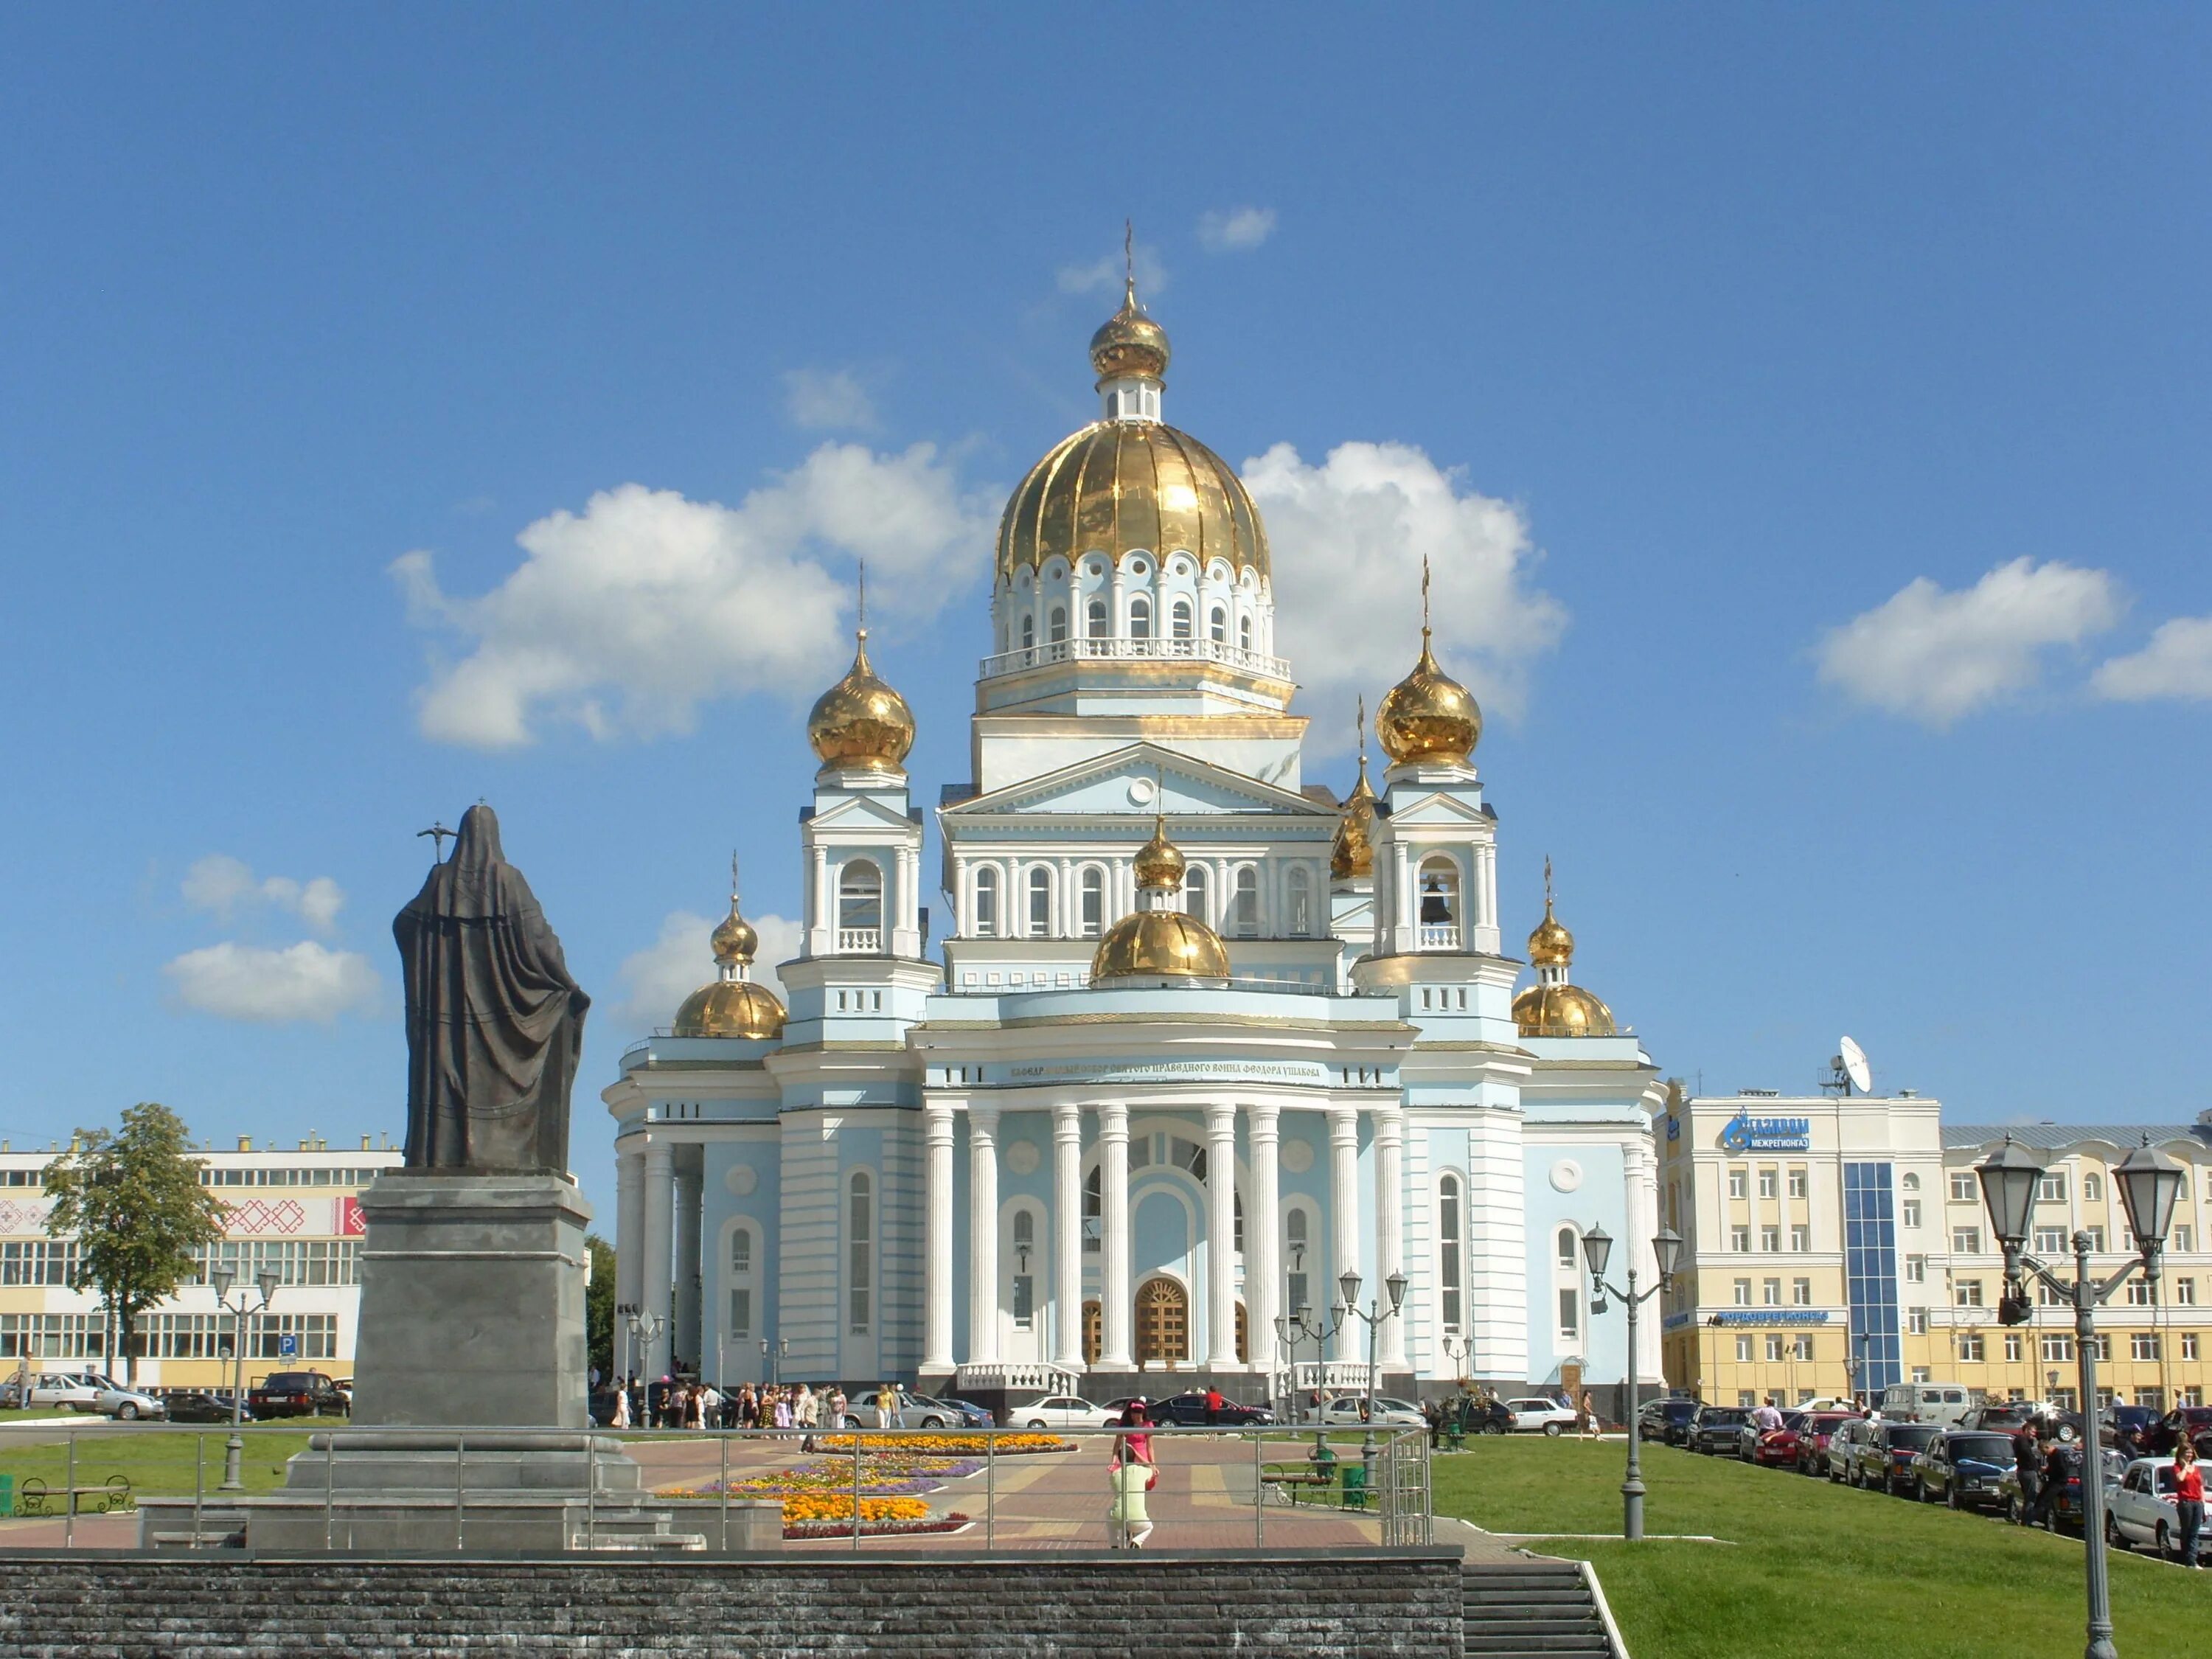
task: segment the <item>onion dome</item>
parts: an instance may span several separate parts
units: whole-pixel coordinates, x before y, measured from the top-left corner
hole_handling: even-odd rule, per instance
[[[1442,672],[1432,655],[1428,609],[1429,570],[1424,559],[1422,648],[1415,668],[1385,696],[1378,709],[1376,732],[1393,763],[1431,762],[1467,765],[1481,734],[1481,715],[1475,700],[1467,688]]]
[[[1122,378],[1162,379],[1171,355],[1166,331],[1147,315],[1137,298],[1133,272],[1126,280],[1123,306],[1095,332],[1090,345],[1090,359],[1100,381]]]
[[[856,655],[850,671],[817,700],[808,720],[808,739],[827,770],[863,770],[898,774],[916,734],[914,717],[902,697],[874,673],[866,652],[866,628],[858,629]]]
[[[1571,982],[1570,969],[1575,946],[1571,933],[1554,915],[1550,859],[1545,863],[1546,915],[1528,938],[1529,959],[1537,968],[1538,983],[1516,996],[1510,1008],[1521,1036],[1527,1037],[1604,1036],[1616,1035],[1618,1027],[1607,1005],[1590,992]]]
[[[1554,915],[1551,898],[1547,896],[1544,919],[1528,938],[1528,961],[1539,966],[1565,966],[1571,963],[1575,942],[1571,933]]]
[[[1346,799],[1331,845],[1330,865],[1332,879],[1341,880],[1369,877],[1373,873],[1373,837],[1376,798],[1369,781],[1364,738],[1364,724],[1363,697],[1357,729],[1362,733],[1356,787]]]
[[[686,999],[676,1016],[673,1032],[678,1037],[722,1037],[761,1040],[781,1039],[786,1024],[786,1010],[773,992],[747,975],[757,949],[757,933],[741,915],[734,878],[729,914],[714,931],[711,939],[719,977]]]
[[[1227,952],[1218,936],[1203,921],[1172,907],[1182,882],[1187,860],[1166,837],[1163,816],[1157,818],[1154,836],[1136,857],[1139,908],[1117,921],[1102,939],[1094,955],[1091,978],[1094,985],[1124,979],[1225,981],[1231,975]]]

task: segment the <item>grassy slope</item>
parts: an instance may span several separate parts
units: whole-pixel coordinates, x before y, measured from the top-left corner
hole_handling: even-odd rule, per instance
[[[134,1432],[88,1432],[76,1437],[76,1475],[78,1486],[101,1485],[118,1472],[130,1478],[134,1495],[191,1495],[195,1488],[195,1444],[204,1464],[204,1491],[212,1495],[222,1480],[227,1430],[195,1427],[192,1431]],[[27,1431],[0,1439],[0,1473],[12,1474],[19,1493],[27,1478],[37,1477],[56,1490],[64,1484],[69,1452],[64,1437],[49,1438]],[[307,1433],[247,1431],[240,1472],[248,1491],[266,1491],[283,1486],[285,1460],[307,1446]]]
[[[1560,1541],[1548,1552],[1593,1561],[1635,1659],[1987,1659],[1990,1655],[2060,1656],[2081,1650],[2085,1620],[2083,1550],[2080,1541],[1778,1472],[1648,1446],[1644,1456],[1648,1532],[1711,1534],[1735,1545]],[[1625,1448],[1620,1443],[1479,1439],[1467,1453],[1436,1459],[1436,1509],[1496,1531],[1618,1534]],[[2212,1652],[2212,1574],[2196,1574],[2118,1553],[2110,1563],[2116,1647],[2128,1659]]]

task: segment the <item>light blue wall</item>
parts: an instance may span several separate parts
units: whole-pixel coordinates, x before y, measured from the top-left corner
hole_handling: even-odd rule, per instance
[[[1617,1145],[1531,1141],[1523,1150],[1531,1381],[1555,1382],[1565,1354],[1556,1340],[1556,1283],[1553,1268],[1556,1234],[1562,1224],[1571,1224],[1580,1234],[1598,1224],[1616,1241],[1607,1278],[1624,1287],[1629,1241],[1626,1200],[1626,1163]],[[1586,1296],[1580,1309],[1584,1329],[1578,1352],[1589,1363],[1585,1378],[1593,1383],[1619,1382],[1626,1377],[1627,1349],[1625,1313],[1618,1301],[1609,1301],[1607,1314],[1593,1316]],[[1554,1164],[1570,1158],[1583,1169],[1582,1182],[1575,1191],[1555,1191],[1550,1177]],[[1643,1262],[1644,1285],[1650,1284],[1649,1262]],[[1643,1313],[1656,1317],[1656,1305],[1647,1304]]]

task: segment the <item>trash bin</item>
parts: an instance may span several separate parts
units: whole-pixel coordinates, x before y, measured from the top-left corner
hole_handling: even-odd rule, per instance
[[[12,1474],[0,1473],[0,1517],[12,1516],[14,1513],[15,1478]]]
[[[1340,1472],[1343,1507],[1364,1510],[1367,1506],[1367,1472],[1364,1464],[1357,1461],[1347,1459],[1340,1462]]]

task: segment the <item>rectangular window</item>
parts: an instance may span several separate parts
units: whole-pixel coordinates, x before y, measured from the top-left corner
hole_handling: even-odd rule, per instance
[[[730,1293],[730,1335],[734,1339],[750,1338],[751,1333],[751,1310],[752,1292],[748,1289],[732,1289]]]
[[[1735,1226],[1730,1230],[1730,1248],[1734,1253],[1748,1253],[1750,1249],[1750,1229],[1747,1226]]]
[[[2172,1279],[2172,1299],[2176,1305],[2194,1306],[2197,1300],[2197,1281],[2192,1276]]]
[[[2033,1248],[2035,1254],[2045,1256],[2061,1256],[2067,1253],[2069,1248],[2066,1231],[2063,1226],[2054,1227],[2039,1227],[2034,1230]]]
[[[1738,1278],[1733,1281],[1735,1305],[1747,1307],[1751,1305],[1752,1280],[1745,1278]]]
[[[1954,1254],[1976,1255],[1981,1254],[1981,1235],[1978,1227],[1955,1227],[1952,1233],[1952,1249]]]
[[[1929,1328],[1929,1313],[1925,1308],[1915,1308],[1908,1310],[1907,1320],[1908,1333],[1916,1336],[1927,1335]]]
[[[2160,1340],[2156,1332],[2136,1332],[2130,1334],[2130,1358],[2141,1361],[2156,1361],[2160,1357]]]
[[[1016,1328],[1025,1331],[1032,1328],[1034,1324],[1034,1275],[1019,1273],[1013,1279],[1012,1316]]]
[[[2180,1335],[2181,1358],[2185,1361],[2194,1362],[2199,1358],[2199,1338],[2197,1333],[2185,1333]]]
[[[1784,1339],[1778,1335],[1768,1335],[1765,1341],[1765,1358],[1771,1362],[1780,1362],[1783,1358]]]
[[[751,1270],[751,1233],[749,1228],[739,1227],[732,1234],[731,1252],[731,1271],[736,1274],[749,1274]]]
[[[2007,1363],[2020,1363],[2023,1357],[2023,1346],[2022,1338],[2019,1333],[2008,1333],[2004,1338],[2004,1358]]]
[[[1735,1340],[1736,1358],[1739,1362],[1749,1363],[1753,1357],[1753,1339],[1747,1335],[1739,1335]]]
[[[1762,1168],[1759,1172],[1759,1195],[1763,1199],[1773,1199],[1778,1195],[1778,1173],[1774,1168]]]
[[[1984,1305],[1984,1282],[1978,1279],[1956,1280],[1954,1285],[1954,1305],[1961,1307],[1980,1307]]]
[[[1790,1231],[1790,1249],[1793,1253],[1808,1253],[1810,1249],[1809,1225],[1799,1224],[1792,1225]]]
[[[13,1240],[0,1244],[0,1286],[66,1286],[76,1272],[79,1246],[74,1239],[58,1240]]]
[[[2156,1303],[2156,1286],[2150,1282],[2141,1279],[2130,1279],[2126,1287],[2128,1305],[2142,1307],[2155,1306]]]
[[[328,1314],[258,1315],[248,1322],[247,1358],[258,1359],[327,1359],[336,1357],[336,1316]],[[294,1337],[295,1352],[289,1356],[283,1352],[284,1336]]]
[[[1984,1339],[1979,1333],[1970,1333],[1961,1335],[1960,1342],[1960,1358],[1964,1362],[1978,1363],[1984,1361]]]
[[[2044,1334],[2040,1340],[2039,1347],[2041,1358],[2045,1363],[2070,1363],[2075,1358],[2073,1339],[2068,1335],[2056,1333]]]
[[[2106,1231],[2101,1225],[2086,1227],[2082,1231],[2089,1235],[2091,1252],[2100,1254],[2106,1252]]]
[[[2067,1194],[2066,1174],[2062,1170],[2053,1170],[2045,1173],[2037,1184],[2037,1198],[2039,1202],[2065,1202]]]
[[[1811,1361],[1814,1358],[1814,1340],[1809,1334],[1801,1334],[1795,1338],[1794,1358],[1799,1361]]]
[[[2171,1249],[2177,1253],[2193,1253],[2193,1228],[2188,1224],[2176,1224],[2171,1227]]]
[[[2037,1300],[2039,1305],[2049,1307],[2063,1307],[2070,1305],[2066,1297],[2048,1285],[2037,1281]]]
[[[1579,1328],[1580,1294],[1576,1288],[1567,1288],[1559,1291],[1559,1328],[1561,1334],[1571,1338],[1578,1334]]]
[[[1789,1173],[1789,1195],[1794,1199],[1806,1199],[1808,1195],[1808,1172],[1802,1168],[1792,1168]]]
[[[1728,1175],[1728,1188],[1729,1196],[1733,1199],[1742,1199],[1747,1195],[1747,1170],[1740,1168],[1730,1169]]]
[[[865,1334],[870,1328],[872,1310],[872,1213],[871,1192],[859,1184],[864,1177],[856,1177],[849,1201],[848,1252],[848,1326],[853,1334]]]
[[[1781,1246],[1781,1231],[1778,1226],[1763,1226],[1760,1231],[1760,1247],[1763,1253],[1779,1253]]]
[[[2089,1340],[2088,1345],[2094,1358],[2100,1362],[2109,1362],[2112,1358],[2111,1339],[2108,1334],[2099,1334]]]
[[[1905,1258],[1905,1281],[1914,1283],[1921,1283],[1926,1281],[1926,1257],[1921,1255],[1908,1255]]]
[[[1901,1201],[1901,1224],[1905,1229],[1917,1230],[1922,1225],[1922,1202],[1915,1198]]]
[[[1977,1200],[1977,1179],[1971,1172],[1953,1172],[1949,1177],[1949,1196],[1953,1202],[1972,1202]]]
[[[1808,1306],[1812,1305],[1811,1279],[1801,1277],[1792,1280],[1792,1304],[1798,1306]]]
[[[1762,1282],[1762,1305],[1773,1307],[1781,1305],[1781,1279],[1771,1277]]]

